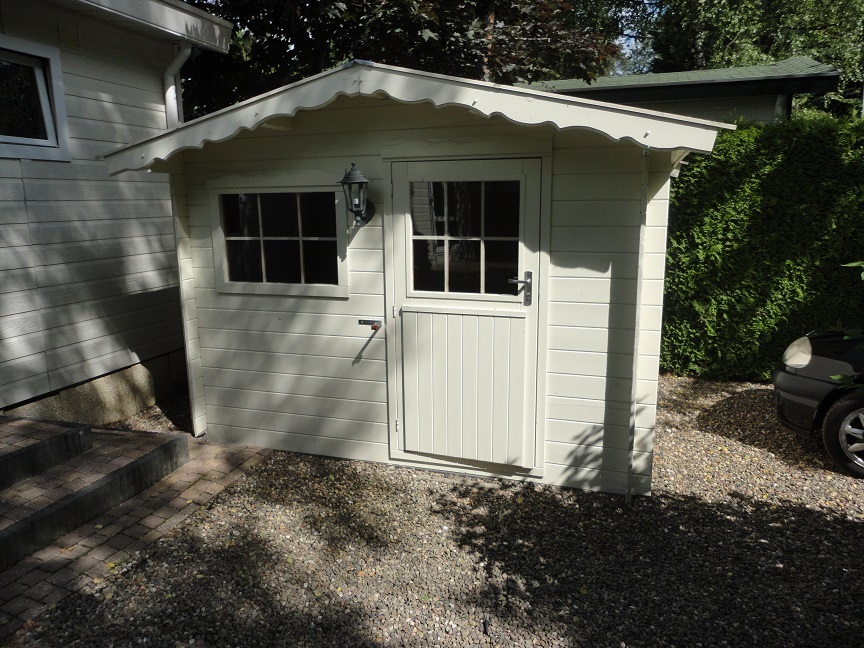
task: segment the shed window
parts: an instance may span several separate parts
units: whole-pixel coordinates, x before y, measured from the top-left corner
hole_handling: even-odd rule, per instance
[[[67,160],[68,156],[66,148],[66,117],[60,73],[59,53],[55,49],[0,35],[0,157],[15,158]]]
[[[279,193],[226,193],[220,196],[228,281],[271,284],[314,284],[339,285],[339,264],[335,192],[301,192]]]

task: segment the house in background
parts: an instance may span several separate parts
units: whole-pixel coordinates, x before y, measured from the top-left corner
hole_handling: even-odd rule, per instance
[[[707,119],[730,122],[742,118],[759,123],[766,123],[789,117],[793,95],[806,93],[823,94],[837,89],[840,72],[830,66],[802,56],[762,65],[681,72],[601,77],[589,84],[579,79],[540,82],[530,86],[569,96],[619,103],[649,109]]]
[[[190,374],[195,434],[295,451],[621,492],[650,493],[658,375],[668,193],[671,174],[688,153],[711,151],[720,123],[357,61],[247,101],[106,155],[110,171],[122,177],[170,173],[178,246],[187,364]],[[351,162],[366,174],[374,215],[347,201],[338,182]]]
[[[0,409],[12,414],[93,421],[100,411],[106,420],[131,414],[152,401],[154,384],[186,386],[175,242],[168,183],[163,176],[140,172],[111,179],[100,156],[120,145],[158,134],[180,122],[177,73],[193,47],[227,52],[232,25],[176,0],[0,0]]]

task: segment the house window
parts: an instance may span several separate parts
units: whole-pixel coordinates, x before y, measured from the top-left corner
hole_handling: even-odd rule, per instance
[[[347,270],[344,266],[344,243],[337,216],[337,205],[341,194],[334,191],[297,191],[288,192],[220,193],[219,200],[221,219],[220,228],[224,244],[222,259],[223,289],[230,292],[246,292],[264,294],[334,294],[334,287],[343,287],[347,297]]]
[[[67,160],[66,118],[60,69],[59,52],[52,48],[5,36],[0,36],[0,157],[13,158]]]
[[[413,289],[417,291],[509,295],[516,295],[519,286],[508,281],[518,277],[520,228],[520,181],[462,181],[458,182],[411,182],[413,279]]]

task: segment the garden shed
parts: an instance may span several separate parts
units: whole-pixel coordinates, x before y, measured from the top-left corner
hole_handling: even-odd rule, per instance
[[[257,444],[287,450],[618,492],[650,493],[663,289],[665,238],[670,177],[686,155],[711,151],[720,123],[364,62],[354,62],[252,99],[107,155],[112,174],[145,170],[170,174],[179,260],[186,347],[195,432],[217,440]],[[368,208],[348,203],[339,180],[352,180],[351,163],[358,180],[368,180]]]

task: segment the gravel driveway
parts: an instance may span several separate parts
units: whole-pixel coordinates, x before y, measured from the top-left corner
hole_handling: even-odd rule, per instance
[[[471,486],[435,474],[362,463],[280,453],[227,490],[175,532],[97,585],[98,591],[70,597],[38,619],[23,642],[29,646],[614,646],[861,646],[864,632],[860,606],[861,550],[864,545],[864,483],[835,472],[816,443],[799,440],[775,423],[770,386],[663,378],[661,384],[653,495],[625,508],[622,497],[490,481]]]

